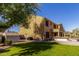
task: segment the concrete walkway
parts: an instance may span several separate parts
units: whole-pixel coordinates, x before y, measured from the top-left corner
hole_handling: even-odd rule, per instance
[[[56,42],[60,44],[66,45],[79,46],[79,42],[77,41],[63,41],[65,40],[61,41],[31,41],[27,40],[23,42],[17,42],[12,45],[17,44],[25,43],[34,42]]]
[[[79,46],[79,42],[75,41],[56,41],[57,43],[65,45],[77,46]]]

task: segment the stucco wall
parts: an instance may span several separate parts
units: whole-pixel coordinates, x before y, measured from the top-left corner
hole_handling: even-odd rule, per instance
[[[49,32],[54,31],[50,29],[53,29],[53,23],[49,20],[45,18],[38,16],[32,16],[32,18],[28,21],[30,21],[29,28],[27,29],[21,26],[20,29],[19,34],[24,34],[25,35],[35,37],[33,38],[37,37],[41,38],[41,37],[44,33],[45,32]],[[47,27],[45,25],[45,20],[47,20],[51,23],[49,25],[51,26]],[[37,32],[37,33],[36,34],[36,32]],[[42,32],[43,32],[43,33],[42,34]]]

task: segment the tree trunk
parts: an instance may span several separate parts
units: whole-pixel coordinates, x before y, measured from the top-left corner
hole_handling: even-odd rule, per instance
[[[7,37],[5,32],[4,32],[2,37],[3,45],[7,45],[7,41],[6,43]]]
[[[2,33],[2,41],[3,45],[6,45],[6,40],[7,38],[5,30],[6,32],[6,28],[2,28],[4,29],[0,29],[0,30]]]

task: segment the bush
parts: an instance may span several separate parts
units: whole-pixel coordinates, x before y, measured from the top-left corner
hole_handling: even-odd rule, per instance
[[[40,39],[41,38],[37,37],[33,40],[35,40],[39,41]]]
[[[24,35],[19,35],[20,39],[26,39]]]
[[[77,41],[79,42],[79,38]]]
[[[27,40],[33,40],[33,37],[28,37]]]
[[[6,44],[8,45],[12,45],[12,40],[6,40]]]

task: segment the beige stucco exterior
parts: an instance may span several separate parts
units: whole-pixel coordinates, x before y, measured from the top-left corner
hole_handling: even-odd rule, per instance
[[[20,29],[19,34],[24,34],[22,35],[30,36],[34,38],[38,38],[37,37],[44,39],[45,37],[45,33],[48,32],[49,32],[49,38],[53,37],[53,33],[52,35],[53,29],[53,22],[49,20],[46,18],[38,16],[32,16],[30,20],[28,21],[30,21],[29,26],[29,28],[28,29],[24,28],[26,27],[20,26]],[[46,26],[45,24],[45,21],[48,21],[49,25],[48,23],[49,26]]]

